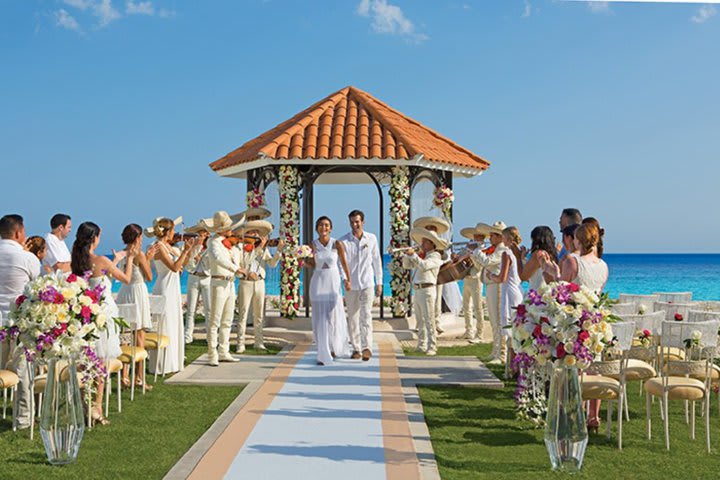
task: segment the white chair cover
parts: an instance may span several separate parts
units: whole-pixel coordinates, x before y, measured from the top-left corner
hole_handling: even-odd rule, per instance
[[[633,322],[635,325],[635,331],[649,330],[654,336],[661,334],[662,323],[665,319],[665,312],[654,312],[650,313],[633,315],[625,315],[619,316],[626,322]]]
[[[684,303],[688,303],[692,301],[693,292],[655,292],[652,294],[660,296],[658,301],[665,302]]]
[[[716,347],[718,342],[718,328],[720,328],[720,321],[713,320],[706,322],[687,322],[663,321],[662,326],[663,333],[661,341],[662,347],[672,347],[686,349],[685,340],[692,338],[696,331],[701,333],[700,341],[703,348]]]
[[[638,314],[640,311],[641,307],[645,309],[645,313],[651,312],[653,308],[654,302],[659,301],[659,295],[646,295],[624,294],[621,293],[619,296],[619,303],[634,303],[638,308]]]
[[[664,311],[666,315],[665,316],[665,320],[670,321],[675,321],[675,315],[678,314],[682,315],[683,319],[687,320],[688,315],[689,311],[694,309],[694,304],[690,303],[659,302],[655,302],[654,307],[654,312]]]
[[[638,309],[635,303],[618,303],[611,306],[611,311],[616,315],[620,316],[628,314],[639,314]]]
[[[716,320],[720,321],[720,312],[708,311],[700,311],[692,310],[689,311],[687,320],[690,322],[704,322]]]

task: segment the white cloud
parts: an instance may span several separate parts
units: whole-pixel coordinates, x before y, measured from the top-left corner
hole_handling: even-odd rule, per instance
[[[610,9],[609,2],[605,1],[588,1],[588,7],[592,13],[609,13]]]
[[[532,6],[528,0],[524,0],[524,8],[522,16],[522,18],[527,18],[531,16],[532,12]]]
[[[170,10],[163,8],[158,11],[158,16],[162,18],[171,18],[176,16],[176,12],[174,10]]]
[[[55,12],[55,21],[57,26],[73,31],[80,33],[83,32],[77,20],[64,9],[61,9]]]
[[[92,0],[62,0],[63,3],[71,7],[77,8],[81,10],[85,10],[91,7],[93,3]]]
[[[691,16],[691,21],[695,23],[703,23],[715,15],[717,12],[716,8],[711,5],[705,5],[700,7],[697,13],[692,18]]]
[[[100,0],[93,5],[93,13],[98,19],[98,27],[102,28],[121,17],[120,12],[113,7],[112,0]]]
[[[126,8],[125,12],[130,15],[135,14],[146,15],[151,16],[155,14],[154,6],[151,1],[140,1],[136,2],[132,0],[126,0]]]
[[[425,41],[428,37],[421,33],[416,32],[414,24],[405,16],[400,7],[388,3],[387,0],[361,0],[356,10],[359,15],[372,18],[371,28],[377,33],[381,34],[398,35],[417,43]]]

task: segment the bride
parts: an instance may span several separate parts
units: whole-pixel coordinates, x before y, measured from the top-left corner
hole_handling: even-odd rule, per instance
[[[317,345],[317,365],[326,365],[333,361],[334,356],[349,356],[347,325],[341,290],[341,278],[339,266],[341,266],[344,276],[344,285],[346,290],[350,289],[350,275],[346,260],[343,244],[330,237],[332,229],[332,222],[326,215],[317,219],[315,226],[318,238],[312,243],[313,257],[309,258],[306,263],[309,267],[314,268],[310,284],[310,298],[312,309],[312,325],[314,337]]]

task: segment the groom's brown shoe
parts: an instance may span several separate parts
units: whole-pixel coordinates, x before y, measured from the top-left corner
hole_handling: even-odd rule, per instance
[[[361,354],[357,351],[353,351],[352,356],[351,354],[351,359],[359,359],[361,358]]]
[[[364,349],[362,353],[362,360],[365,361],[369,361],[372,355],[370,350],[368,349]]]

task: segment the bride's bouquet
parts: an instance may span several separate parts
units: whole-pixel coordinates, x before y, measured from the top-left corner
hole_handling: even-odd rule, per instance
[[[314,257],[313,251],[311,246],[307,245],[301,245],[295,249],[295,255],[298,259],[300,268],[304,266],[304,260]]]
[[[42,276],[27,284],[22,295],[17,298],[10,312],[8,324],[1,332],[0,336],[13,338],[23,350],[28,361],[32,361],[39,357],[44,359],[55,358],[77,358],[98,336],[98,332],[106,328],[107,319],[104,310],[103,286],[90,287],[86,279],[72,274],[67,276],[59,273]]]
[[[539,423],[544,414],[544,391],[536,391],[545,385],[546,365],[576,367],[584,370],[595,360],[600,358],[604,350],[613,344],[614,339],[611,324],[616,318],[610,313],[607,295],[599,296],[587,288],[566,282],[554,282],[545,286],[538,291],[531,289],[526,295],[523,303],[517,306],[515,318],[512,323],[512,347],[516,355],[512,363],[521,370],[516,397],[521,417]]]

